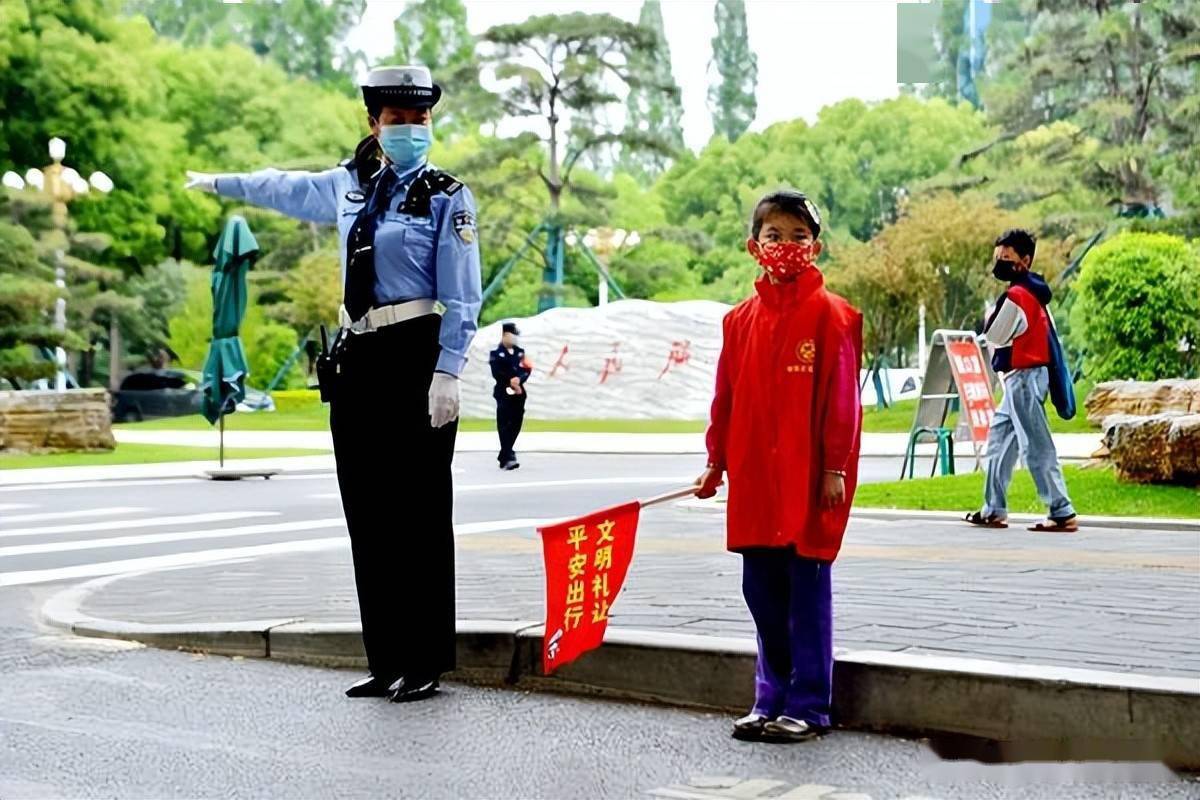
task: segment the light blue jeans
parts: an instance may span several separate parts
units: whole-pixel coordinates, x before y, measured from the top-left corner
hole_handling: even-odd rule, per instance
[[[1043,367],[1015,370],[1004,379],[1004,397],[993,419],[989,434],[985,462],[985,478],[983,516],[1007,517],[1007,492],[1019,453],[1029,469],[1041,502],[1049,507],[1049,518],[1062,519],[1075,514],[1058,460],[1044,405],[1049,386],[1048,368]]]

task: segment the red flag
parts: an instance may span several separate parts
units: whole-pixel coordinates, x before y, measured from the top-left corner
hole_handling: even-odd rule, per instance
[[[641,505],[636,501],[539,529],[543,542],[546,573],[546,614],[543,659],[543,671],[546,675],[602,644],[612,606],[621,589],[632,558]]]

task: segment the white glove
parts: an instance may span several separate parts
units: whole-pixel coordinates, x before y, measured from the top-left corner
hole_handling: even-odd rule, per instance
[[[214,174],[190,171],[186,171],[187,180],[184,189],[195,189],[211,193],[216,193],[216,179],[221,176]]]
[[[440,428],[458,418],[460,407],[460,388],[458,378],[442,372],[434,372],[429,393],[429,411],[432,427]]]

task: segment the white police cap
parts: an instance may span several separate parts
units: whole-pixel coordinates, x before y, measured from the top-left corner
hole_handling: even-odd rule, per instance
[[[442,89],[433,82],[430,71],[427,67],[418,65],[386,65],[372,69],[362,87],[364,102],[368,105],[390,105],[408,108],[430,108],[440,100]]]

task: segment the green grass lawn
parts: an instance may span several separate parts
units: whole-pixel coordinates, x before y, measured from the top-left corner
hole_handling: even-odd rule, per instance
[[[216,447],[192,447],[125,443],[110,452],[32,454],[0,454],[0,470],[51,467],[100,466],[190,461],[216,461],[218,455]],[[253,459],[294,456],[323,455],[330,452],[322,449],[236,448],[225,448],[226,459]]]
[[[328,406],[320,403],[316,391],[277,392],[274,396],[277,410],[272,412],[235,413],[226,418],[226,429],[232,431],[261,431],[265,430],[314,431],[328,430]],[[706,422],[701,420],[590,420],[584,419],[546,420],[526,419],[524,431],[541,432],[637,433],[696,433],[705,431]],[[916,409],[917,400],[902,400],[881,411],[872,406],[865,407],[863,429],[867,432],[908,432]],[[121,424],[117,428],[144,430],[207,430],[212,428],[200,415]],[[1060,420],[1052,408],[1048,408],[1051,431],[1063,433],[1082,433],[1099,431],[1087,423],[1081,406],[1078,415],[1071,421]],[[495,431],[494,419],[469,418],[462,421],[459,430],[477,432]],[[954,427],[958,415],[952,413],[947,422],[948,427]]]
[[[226,431],[255,431],[274,430],[297,431],[328,431],[328,406],[320,403],[316,392],[279,392],[274,396],[277,410],[272,412],[235,413],[226,418]],[[706,422],[698,420],[544,420],[527,419],[522,430],[529,432],[652,433],[692,433],[705,431]],[[208,430],[213,428],[201,416],[195,416],[157,419],[139,423],[126,423],[114,426],[118,429],[141,430]],[[468,418],[462,420],[459,430],[477,432],[495,432],[495,419]]]
[[[1172,517],[1200,518],[1200,493],[1197,489],[1175,486],[1127,484],[1119,482],[1111,469],[1064,466],[1064,473],[1072,501],[1080,515]],[[860,507],[966,511],[978,509],[982,503],[983,473],[860,485],[856,492],[853,505]],[[1010,512],[1044,514],[1047,510],[1038,502],[1029,472],[1017,470],[1009,495]]]

